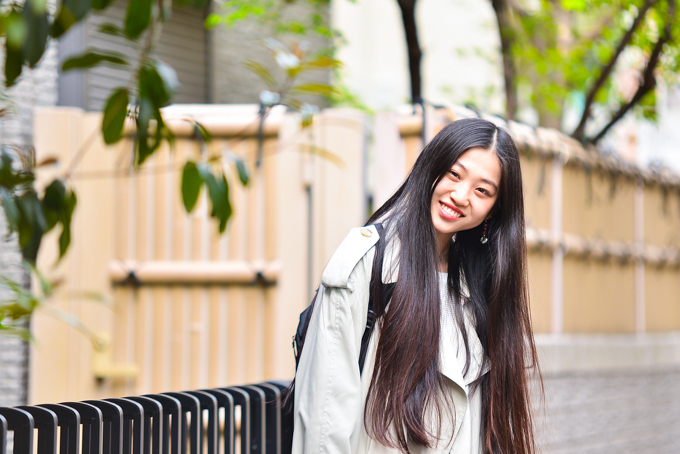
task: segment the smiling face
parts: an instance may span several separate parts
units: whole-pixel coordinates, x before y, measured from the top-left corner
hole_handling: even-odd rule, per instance
[[[466,150],[454,163],[451,168],[435,187],[431,202],[431,211],[432,221],[437,234],[439,244],[443,249],[450,242],[454,233],[479,226],[486,219],[490,217],[491,211],[498,197],[501,177],[501,164],[496,152],[477,147]]]

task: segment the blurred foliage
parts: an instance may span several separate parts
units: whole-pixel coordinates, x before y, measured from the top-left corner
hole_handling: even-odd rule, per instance
[[[4,288],[9,298],[0,301],[0,335],[5,334],[15,335],[31,341],[32,336],[29,326],[29,320],[34,311],[41,310],[79,330],[84,335],[96,346],[100,341],[99,337],[80,320],[72,314],[50,304],[46,304],[56,289],[61,283],[60,281],[50,281],[33,266],[28,266],[29,276],[36,284],[36,291],[29,289],[22,283],[4,276],[0,276],[0,287]],[[69,295],[73,298],[107,304],[111,303],[106,296],[98,293],[90,292]]]
[[[251,60],[244,61],[243,65],[263,81],[268,88],[260,93],[260,108],[258,116],[258,143],[257,168],[261,164],[264,140],[263,131],[265,119],[274,106],[282,105],[301,113],[302,128],[311,125],[313,115],[318,113],[318,107],[303,102],[296,96],[307,94],[326,96],[336,93],[335,88],[327,83],[319,82],[298,82],[299,77],[309,71],[334,69],[340,64],[337,60],[323,55],[309,56],[304,45],[296,45],[290,49],[275,39],[269,38],[264,42],[272,52],[272,58],[285,75],[282,80],[278,80],[262,63]],[[181,186],[183,203],[187,212],[191,212],[196,205],[202,188],[205,188],[212,203],[212,216],[228,220],[232,210],[228,194],[229,187],[224,173],[214,173],[214,169],[219,169],[226,159],[233,161],[236,166],[241,183],[245,185],[250,179],[245,165],[228,149],[226,153],[216,155],[206,152],[200,161],[187,161],[183,169]],[[205,129],[196,124],[197,136],[203,139],[207,146],[212,138]],[[226,229],[226,221],[219,224],[220,233]]]
[[[128,0],[123,25],[104,23],[99,28],[99,32],[124,38],[138,53],[137,58],[99,49],[90,49],[63,62],[61,71],[85,70],[101,65],[107,65],[127,72],[130,76],[128,85],[113,88],[103,108],[101,131],[105,144],[116,144],[126,135],[126,125],[134,123],[133,164],[137,169],[167,141],[172,147],[174,137],[160,110],[170,102],[180,86],[174,69],[152,55],[163,25],[172,13],[172,0]],[[78,197],[69,183],[70,176],[86,149],[86,145],[77,152],[65,173],[39,186],[35,184],[34,167],[56,163],[52,158],[38,164],[26,160],[22,153],[3,149],[0,155],[0,200],[8,222],[9,234],[16,233],[24,262],[40,288],[37,292],[25,289],[23,285],[2,276],[0,283],[13,296],[7,301],[0,302],[0,332],[28,335],[21,327],[21,323],[52,294],[54,287],[35,267],[43,236],[56,227],[60,229],[59,260],[65,255],[71,242],[71,221]],[[0,33],[5,51],[4,86],[11,87],[18,82],[23,72],[39,63],[51,39],[59,39],[72,27],[92,13],[106,9],[113,0],[60,0],[54,12],[49,9],[46,0],[24,0],[0,5]],[[298,95],[311,94],[328,96],[338,94],[329,84],[318,82],[297,82],[297,78],[306,71],[336,69],[339,63],[326,51],[314,56],[309,56],[304,44],[290,50],[277,41],[271,40],[266,43],[272,51],[274,59],[286,77],[280,82],[263,66],[253,61],[245,62],[247,67],[265,81],[268,87],[260,96],[260,151],[258,166],[261,158],[263,123],[270,109],[279,103],[302,113],[303,124],[308,126],[318,109],[299,100]],[[250,177],[245,163],[230,150],[210,155],[209,150],[212,139],[208,130],[192,119],[196,137],[204,143],[200,159],[186,161],[181,176],[181,196],[186,211],[191,212],[196,206],[201,190],[205,187],[210,205],[210,216],[215,219],[220,233],[224,232],[231,215],[229,168],[234,167],[240,184],[247,185]],[[206,21],[207,28],[222,23],[228,26],[249,17],[255,17],[274,26],[274,32],[298,35],[317,33],[332,42],[335,36],[328,24],[328,0],[299,0],[308,4],[309,15],[302,18],[285,14],[285,5],[296,0],[225,1],[220,15],[211,14]],[[75,318],[50,306],[50,312],[88,334],[87,329]],[[175,0],[175,4],[205,7],[208,0]],[[0,89],[0,100],[10,107],[5,91]],[[0,116],[6,115],[9,109],[0,109]]]
[[[130,76],[128,85],[114,88],[110,93],[103,109],[101,132],[106,144],[115,144],[125,136],[125,123],[134,123],[134,167],[140,167],[166,141],[173,144],[173,135],[163,119],[161,108],[169,104],[179,85],[175,70],[153,56],[153,50],[158,40],[162,25],[172,14],[172,2],[168,0],[128,0],[123,26],[107,23],[100,27],[100,32],[124,38],[138,54],[135,60],[125,55],[96,49],[90,49],[63,62],[61,71],[86,70],[102,64],[125,70]],[[37,258],[44,235],[56,227],[60,229],[59,244],[59,260],[65,255],[71,242],[71,221],[78,197],[69,183],[70,176],[85,150],[87,146],[77,152],[65,173],[36,186],[34,170],[36,163],[20,151],[3,148],[0,154],[0,198],[10,234],[16,233],[23,259],[31,273],[41,283],[39,293],[28,290],[21,284],[3,277],[0,285],[10,292],[10,300],[0,302],[0,329],[6,333],[21,334],[21,322],[50,296],[53,288],[35,268]],[[22,73],[39,63],[51,39],[59,39],[72,27],[90,14],[107,8],[113,0],[63,0],[57,3],[55,12],[48,9],[47,0],[26,0],[0,5],[0,34],[4,48],[4,85],[9,88],[16,84]],[[211,215],[217,221],[220,232],[224,231],[232,212],[229,200],[229,183],[223,167],[201,168],[200,176],[208,184],[212,206]],[[227,161],[236,166],[242,185],[248,182],[246,167],[237,156]],[[208,0],[176,0],[174,4],[189,4],[203,8]],[[82,329],[78,321],[68,314],[53,314]],[[204,127],[196,123],[197,136],[209,141]],[[6,102],[7,92],[2,90],[3,104],[11,106],[11,102]],[[54,165],[54,159],[48,159],[37,165]],[[0,116],[7,115],[8,109],[1,109]]]
[[[679,82],[680,48],[677,43],[679,23],[674,0],[492,0],[501,31],[504,57],[511,56],[510,65],[504,65],[506,80],[514,94],[528,93],[525,98],[514,101],[508,96],[508,115],[512,118],[521,106],[531,105],[539,115],[539,125],[560,128],[566,107],[581,111],[581,123],[572,135],[585,142],[597,142],[611,126],[630,110],[645,118],[654,120],[656,116],[656,99],[653,91],[659,79],[669,86],[677,86]],[[604,112],[605,123],[592,121],[593,112]]]
[[[328,8],[331,0],[221,0],[219,9],[207,17],[205,26],[209,28],[221,24],[230,28],[244,19],[257,18],[263,24],[271,26],[274,35],[294,35],[301,36],[311,34],[315,34],[327,39],[331,45],[328,49],[333,50],[333,41],[341,35],[331,28],[329,23]],[[306,6],[305,10],[308,14],[290,14],[290,7],[294,4],[301,4]]]
[[[39,195],[34,185],[35,177],[32,164],[18,159],[19,155],[4,148],[0,151],[0,197],[10,233],[17,232],[19,245],[24,260],[34,266],[43,236],[59,224],[61,228],[59,243],[60,259],[65,254],[70,243],[70,228],[72,215],[77,201],[75,193],[70,189],[65,181],[58,179],[53,180]]]
[[[231,29],[240,22],[254,19],[264,26],[263,29],[293,49],[297,47],[303,48],[307,59],[324,56],[334,59],[339,47],[347,42],[340,31],[331,27],[329,11],[330,0],[221,0],[216,11],[210,14],[206,20],[206,27],[211,28],[220,25]],[[342,74],[340,65],[333,64],[323,67],[317,66],[317,69],[328,70],[332,77],[334,91],[326,94],[333,106],[347,106],[370,112],[358,97],[342,84]],[[304,44],[311,37],[320,37],[325,44],[312,54]],[[262,71],[245,63],[248,67],[262,77]],[[269,76],[265,76],[264,82],[271,88]],[[302,71],[309,69],[309,65],[300,65]],[[353,2],[358,0],[342,0]]]
[[[140,166],[166,141],[172,143],[174,138],[163,118],[161,109],[169,104],[179,85],[175,70],[152,55],[163,23],[170,17],[173,3],[169,0],[128,0],[123,26],[108,23],[101,26],[100,31],[124,38],[132,48],[139,49],[138,63],[133,66],[128,56],[96,49],[90,49],[63,62],[62,71],[85,70],[101,65],[108,65],[125,71],[130,75],[129,84],[112,89],[103,109],[101,129],[105,144],[115,144],[124,137],[126,121],[134,122],[134,166]],[[70,221],[76,202],[76,194],[69,188],[68,179],[76,163],[72,163],[65,175],[59,176],[47,184],[41,195],[34,186],[33,172],[25,166],[14,166],[8,154],[3,154],[0,178],[3,206],[12,232],[18,232],[23,259],[34,265],[42,236],[57,224],[61,225],[60,258],[66,253],[70,240]],[[33,68],[43,56],[49,39],[57,39],[89,14],[107,8],[112,0],[64,0],[58,3],[55,14],[49,14],[46,0],[27,0],[22,4],[14,2],[0,10],[0,32],[5,38],[5,87],[14,85],[26,67]],[[223,232],[232,210],[214,209],[212,213]],[[228,185],[219,185],[220,196],[211,200],[228,200]],[[177,2],[204,6],[206,0]]]
[[[332,85],[322,82],[314,81],[298,82],[298,78],[309,71],[326,71],[339,68],[341,64],[337,59],[324,55],[310,55],[308,48],[305,44],[296,44],[290,49],[278,41],[272,38],[267,38],[264,43],[271,50],[273,58],[284,74],[283,80],[279,80],[261,63],[251,60],[244,60],[243,65],[261,79],[266,85],[268,89],[261,92],[260,97],[261,107],[270,108],[276,105],[284,105],[292,110],[302,112],[304,127],[311,121],[311,115],[316,109],[299,99],[299,95],[316,95],[328,97],[339,93]]]

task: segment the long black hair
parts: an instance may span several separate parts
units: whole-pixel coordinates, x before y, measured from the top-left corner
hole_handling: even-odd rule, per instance
[[[452,412],[444,394],[444,380],[439,371],[440,301],[438,274],[439,252],[430,209],[434,188],[466,150],[478,147],[495,152],[501,163],[501,179],[497,198],[488,223],[488,244],[481,244],[482,226],[457,233],[449,248],[448,262],[448,288],[455,301],[462,299],[461,282],[469,288],[466,303],[472,312],[476,332],[490,366],[489,372],[473,382],[474,393],[481,389],[485,453],[530,454],[535,451],[531,410],[528,372],[533,366],[540,377],[530,321],[526,271],[527,267],[522,178],[518,150],[509,134],[489,121],[478,119],[465,119],[451,123],[439,132],[423,150],[406,180],[390,199],[373,214],[366,225],[385,220],[388,230],[387,240],[378,242],[370,291],[379,293],[377,270],[387,244],[396,238],[400,246],[397,260],[398,278],[388,307],[376,307],[376,316],[381,319],[376,359],[364,416],[366,429],[372,437],[383,444],[408,452],[409,443],[432,447],[442,432],[431,433],[425,423],[425,414],[435,414],[435,421],[442,421],[444,412]],[[466,353],[465,373],[469,367],[470,355],[461,305],[454,305],[455,320],[463,336]]]

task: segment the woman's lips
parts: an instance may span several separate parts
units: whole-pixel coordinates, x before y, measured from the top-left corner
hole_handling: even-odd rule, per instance
[[[440,212],[445,219],[450,220],[456,220],[464,217],[463,213],[458,209],[442,202],[440,202]]]

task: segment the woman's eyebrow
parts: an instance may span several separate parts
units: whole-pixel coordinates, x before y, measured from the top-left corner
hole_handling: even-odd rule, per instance
[[[483,178],[482,177],[481,181],[493,187],[495,191],[498,191],[498,187],[497,184],[490,180]],[[461,163],[457,161],[454,164],[454,166],[459,166],[463,170],[467,172],[467,170],[465,166]]]
[[[481,181],[493,187],[494,191],[498,191],[498,187],[497,186],[493,181],[486,179],[481,179]]]

